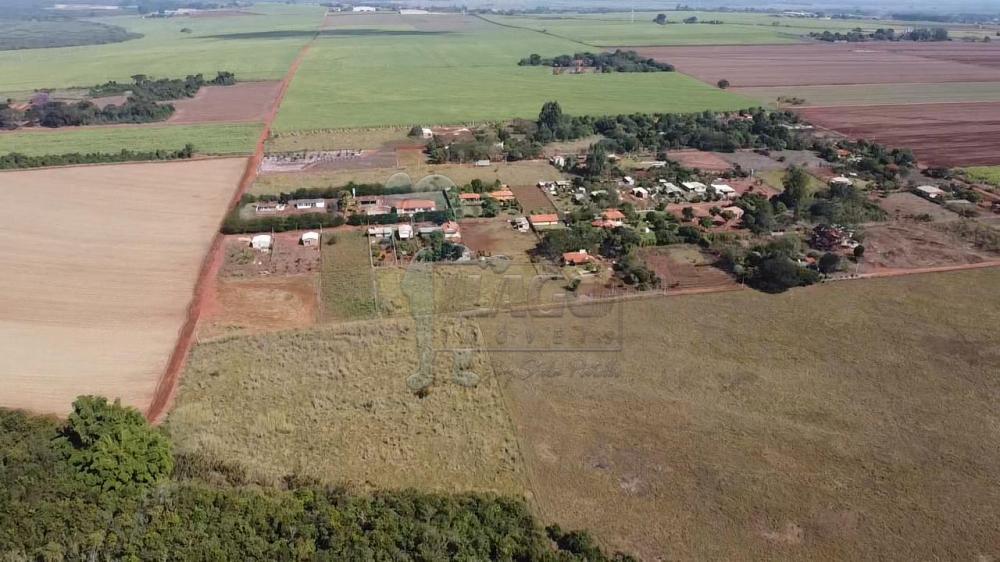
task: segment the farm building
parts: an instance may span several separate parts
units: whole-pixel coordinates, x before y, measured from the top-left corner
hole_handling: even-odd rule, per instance
[[[718,183],[713,183],[712,186],[716,193],[725,198],[730,198],[735,197],[737,193],[735,189],[728,184]]]
[[[406,224],[399,225],[397,230],[397,234],[400,240],[407,240],[413,238],[413,226]]]
[[[640,162],[639,165],[640,167],[648,169],[662,168],[666,167],[667,161],[657,160],[655,161],[648,161]]]
[[[562,255],[562,264],[571,266],[582,265],[590,262],[593,258],[586,252],[588,251],[582,249],[576,252],[567,252]]]
[[[475,203],[481,201],[481,195],[477,193],[460,193],[459,196],[460,201],[467,203]]]
[[[421,130],[421,137],[424,139],[432,139],[434,135],[432,129],[426,127],[422,127]]]
[[[353,6],[352,9],[353,12],[369,13],[377,11],[377,8],[373,6]]]
[[[270,214],[279,212],[285,210],[286,206],[285,204],[277,202],[262,202],[255,205],[255,212],[258,214]]]
[[[324,199],[300,199],[298,200],[291,200],[287,203],[295,208],[301,210],[315,208],[326,208],[326,203]]]
[[[264,234],[260,234],[252,237],[250,243],[250,245],[253,249],[263,251],[269,250],[272,246],[273,241],[271,235]]]
[[[320,236],[318,232],[310,231],[302,234],[300,238],[300,243],[304,246],[315,246],[319,245],[320,240]]]
[[[398,202],[394,205],[398,213],[404,215],[410,215],[427,212],[431,212],[436,210],[436,204],[434,201],[426,199],[405,199]]]
[[[529,217],[529,221],[532,227],[538,229],[536,228],[542,227],[555,226],[559,224],[559,218],[557,214],[541,214],[537,215],[533,215]]]
[[[478,167],[488,167],[491,165],[491,161],[487,159],[482,159],[484,160],[479,160],[475,162],[475,166]]]
[[[924,185],[918,186],[915,189],[918,194],[926,197],[930,199],[937,199],[942,197],[945,195],[945,191],[935,186],[931,185]]]
[[[559,155],[550,158],[550,163],[554,166],[561,168],[565,167],[566,163],[566,157]]]
[[[628,186],[634,186],[635,184],[635,180],[633,177],[629,176],[624,176],[623,180],[622,181],[623,185]]]
[[[707,186],[700,182],[682,182],[682,186],[687,190],[693,193],[698,194],[703,194],[707,192]]]
[[[641,199],[645,199],[649,197],[650,193],[646,188],[642,187],[636,187],[631,190],[632,195],[636,197]]]
[[[367,235],[378,238],[390,238],[394,235],[395,229],[391,226],[372,226],[367,229]]]
[[[658,190],[663,193],[669,195],[679,195],[683,193],[682,189],[676,185],[664,179],[660,179],[658,183]]]

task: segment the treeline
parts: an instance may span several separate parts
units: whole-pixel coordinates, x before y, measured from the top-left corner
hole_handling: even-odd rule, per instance
[[[240,203],[245,204],[257,202],[285,202],[296,199],[310,199],[315,198],[332,199],[339,198],[346,193],[353,193],[359,196],[404,194],[413,192],[412,185],[394,187],[390,187],[377,183],[356,183],[352,181],[342,186],[317,187],[311,188],[305,187],[289,192],[281,192],[277,194],[262,194],[258,195],[248,194],[243,195]]]
[[[347,221],[339,214],[324,212],[293,214],[278,216],[261,216],[250,218],[241,218],[239,208],[229,213],[223,222],[221,230],[222,234],[241,234],[271,232],[282,232],[307,229],[331,228],[343,225]]]
[[[255,481],[244,468],[197,455],[175,455],[167,434],[149,425],[138,411],[92,397],[80,397],[66,422],[0,408],[0,544],[8,560],[491,560],[557,562],[634,561],[627,555],[605,555],[586,532],[564,532],[555,525],[543,530],[523,501],[486,494],[428,494],[410,490],[356,494],[290,474],[280,490]]]
[[[759,108],[727,113],[710,111],[688,114],[635,114],[597,117],[589,116],[572,116],[564,114],[558,102],[545,103],[536,121],[516,120],[511,128],[477,130],[473,141],[450,142],[436,137],[428,143],[426,150],[432,163],[468,162],[484,159],[520,160],[540,157],[544,144],[559,141],[570,141],[598,134],[604,137],[598,144],[605,152],[626,153],[641,151],[663,152],[670,149],[693,148],[708,151],[732,152],[742,148],[763,148],[778,150],[808,148],[808,143],[795,134],[790,127],[799,123],[798,117],[790,111],[770,111]]]
[[[440,225],[455,218],[453,212],[449,210],[438,210],[433,211],[418,213],[411,215],[403,215],[393,212],[381,215],[351,214],[347,220],[347,224],[355,226],[364,225],[388,225],[406,222],[431,222]]]
[[[202,74],[189,75],[182,79],[161,78],[155,80],[143,74],[132,75],[132,83],[120,83],[116,81],[111,81],[91,87],[89,93],[90,97],[99,97],[119,95],[130,91],[132,97],[153,101],[162,101],[193,97],[204,86],[228,86],[236,83],[235,73],[226,71],[219,71],[214,79],[206,81]]]
[[[89,101],[81,101],[73,103],[50,101],[32,106],[23,116],[23,125],[53,128],[72,126],[131,123],[131,124],[155,122],[165,120],[173,114],[174,106],[167,104],[160,105],[154,101],[142,98],[130,97],[121,105],[108,105],[102,108]]]
[[[90,164],[113,163],[135,161],[167,160],[188,159],[194,155],[195,151],[193,144],[186,144],[182,149],[176,150],[135,151],[124,149],[116,153],[71,153],[34,156],[17,153],[9,153],[5,155],[0,155],[0,169],[13,169]]]
[[[820,41],[835,42],[896,41],[937,42],[951,40],[946,28],[922,28],[897,34],[893,28],[880,28],[873,32],[865,32],[859,27],[845,33],[837,31],[810,32],[809,36]]]
[[[580,66],[588,68],[593,68],[603,73],[620,72],[669,72],[674,71],[673,65],[656,61],[655,59],[642,57],[635,51],[618,49],[613,52],[596,53],[586,52],[569,55],[562,55],[552,58],[544,58],[537,54],[533,54],[519,61],[519,66],[546,66],[558,68],[568,68]]]

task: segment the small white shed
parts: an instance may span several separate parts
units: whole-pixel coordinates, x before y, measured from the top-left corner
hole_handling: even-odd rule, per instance
[[[262,251],[271,249],[273,240],[271,235],[263,234],[259,234],[252,237],[250,244],[253,249]]]
[[[320,236],[318,232],[312,231],[301,234],[300,241],[303,246],[317,246],[320,241]]]

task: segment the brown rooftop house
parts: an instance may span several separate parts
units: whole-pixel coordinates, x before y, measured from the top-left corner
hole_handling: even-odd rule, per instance
[[[436,210],[436,204],[433,200],[423,199],[405,199],[395,203],[394,205],[398,214],[406,215],[410,215],[427,212],[431,212]]]
[[[489,193],[489,197],[497,201],[502,202],[510,202],[516,200],[514,193],[508,189],[500,189],[502,190],[494,191]]]
[[[555,226],[559,224],[559,218],[557,214],[539,214],[529,216],[529,221],[534,228],[550,226]]]
[[[590,262],[593,258],[586,252],[588,251],[582,249],[576,252],[567,252],[562,255],[562,261],[564,265],[574,266],[583,265]]]

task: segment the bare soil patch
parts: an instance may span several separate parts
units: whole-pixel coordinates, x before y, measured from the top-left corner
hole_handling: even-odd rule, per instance
[[[203,341],[224,336],[239,335],[310,327],[316,323],[318,308],[318,289],[316,276],[298,275],[235,279],[221,279],[216,283],[214,296],[199,322],[198,339]]]
[[[911,218],[922,215],[928,215],[934,220],[947,220],[959,218],[957,214],[947,209],[943,206],[929,201],[913,193],[893,193],[884,198],[878,200],[879,205],[892,217],[899,219]]]
[[[696,168],[707,171],[725,171],[731,169],[732,165],[725,159],[716,153],[697,150],[677,150],[668,152],[667,157],[671,160],[675,161],[688,168]]]
[[[893,221],[885,224],[870,225],[864,229],[865,234],[864,245],[866,249],[861,268],[862,273],[873,273],[884,270],[911,269],[979,263],[997,259],[1000,255],[994,254],[977,249],[967,242],[956,236],[946,233],[930,224],[911,221]]]
[[[918,104],[885,106],[823,108],[810,108],[798,110],[804,119],[816,125],[830,129],[852,138],[868,138],[889,146],[911,148],[922,164],[932,166],[963,166],[1000,164],[1000,103],[979,103]]]
[[[1000,68],[991,65],[969,64],[943,58],[949,56],[982,60],[1000,56],[1000,47],[987,44],[972,45],[958,43],[942,45],[924,56],[921,50],[904,45],[865,44],[822,44],[743,46],[671,47],[637,48],[640,54],[669,62],[683,72],[713,85],[720,79],[728,79],[733,87],[905,83],[975,82],[1000,81]]]
[[[701,251],[698,246],[681,246],[661,248],[644,248],[641,252],[642,259],[663,281],[663,288],[668,291],[727,289],[735,289],[739,287],[738,283],[728,274],[714,265],[715,258]]]
[[[494,218],[492,219],[472,219],[459,221],[462,237],[462,243],[478,253],[489,255],[505,255],[513,258],[524,259],[526,253],[537,245],[537,239],[534,234],[518,232],[504,218]]]
[[[264,81],[260,82],[242,82],[229,86],[203,86],[193,98],[171,101],[176,110],[167,122],[172,123],[248,122],[263,121],[272,107],[281,88],[281,81]]]
[[[183,324],[201,266],[246,164],[244,159],[217,159],[185,162],[94,166],[0,173],[0,244],[4,248],[3,291],[0,295],[0,380],[8,390],[0,394],[0,405],[64,415],[78,394],[101,394],[143,409],[147,408]]]
[[[520,204],[525,214],[530,214],[533,212],[555,212],[556,209],[546,194],[536,185],[513,185],[509,188],[514,194]]]

